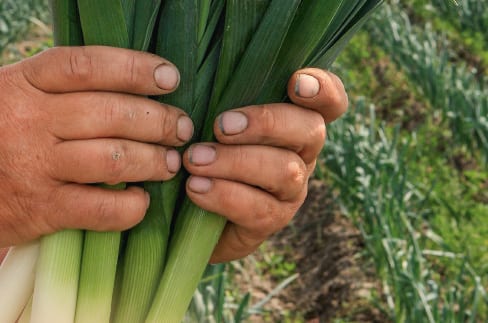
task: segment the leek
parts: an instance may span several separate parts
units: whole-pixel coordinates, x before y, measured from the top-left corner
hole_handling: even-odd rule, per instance
[[[79,275],[83,242],[83,232],[79,230],[66,230],[42,238],[36,273],[32,310],[32,323],[58,323],[73,322],[75,315]]]
[[[41,239],[40,253],[36,271],[35,283],[32,308],[32,323],[56,323],[73,322],[75,314],[81,258],[83,239],[83,232],[78,230],[69,230],[46,236]],[[63,46],[83,44],[82,34],[79,22],[78,10],[76,0],[50,0],[50,5],[53,17],[53,22],[56,27],[54,31],[54,40],[56,45]]]
[[[29,323],[31,322],[32,314],[32,303],[33,301],[32,294],[27,304],[22,312],[22,313],[16,323]]]
[[[59,44],[75,44],[80,41],[80,30],[83,34],[83,44],[109,45],[153,52],[173,62],[180,70],[181,80],[179,90],[156,99],[183,109],[192,117],[196,128],[193,141],[213,141],[213,122],[219,114],[229,109],[246,105],[281,101],[286,98],[286,84],[291,73],[300,67],[311,66],[328,67],[343,47],[381,0],[339,0],[331,1],[277,0],[118,0],[112,1],[79,0],[77,7],[75,2],[53,1],[55,34]],[[73,248],[77,251],[71,260],[71,272],[82,259],[76,315],[76,322],[180,322],[183,317],[226,222],[223,217],[202,210],[185,197],[183,183],[187,175],[182,171],[173,180],[166,182],[143,183],[151,198],[151,203],[143,221],[128,232],[125,243],[121,249],[121,233],[86,233],[83,254],[81,258],[82,232],[70,232],[80,240]],[[33,316],[39,308],[34,294]],[[54,238],[52,248],[60,248]]]
[[[27,244],[13,247],[10,249],[6,257],[0,266],[0,286],[3,286],[0,290],[0,312],[2,316],[2,322],[11,323],[16,321],[23,311],[26,304],[32,296],[34,285],[35,272],[36,264],[39,252],[39,241],[35,241]]]
[[[86,231],[84,242],[75,320],[76,323],[93,322],[101,323],[110,321],[112,306],[112,300],[115,282],[121,235],[121,232],[102,232]],[[78,6],[85,45],[102,45],[128,48],[130,44],[124,9],[119,1],[78,0]],[[111,188],[116,189],[124,189],[126,184],[121,184]]]

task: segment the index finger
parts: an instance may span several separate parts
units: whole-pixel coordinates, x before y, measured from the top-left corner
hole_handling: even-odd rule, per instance
[[[179,81],[179,73],[176,67],[168,61],[156,55],[132,50],[101,46],[88,46],[84,47],[60,47],[50,49],[22,62],[20,66],[25,79],[33,86],[42,91],[52,93],[61,93],[85,91],[101,91],[120,92],[144,95],[159,95],[171,92],[177,88]]]

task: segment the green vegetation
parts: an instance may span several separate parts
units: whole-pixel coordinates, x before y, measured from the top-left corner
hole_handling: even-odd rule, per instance
[[[466,46],[464,51],[471,51],[469,44],[456,42],[467,34],[474,35],[480,31],[478,23],[470,25],[457,23],[453,15],[441,14],[429,5],[415,1],[413,5],[385,5],[365,31],[359,36],[340,58],[337,71],[351,87],[353,107],[347,116],[329,128],[330,141],[323,153],[327,180],[340,190],[340,199],[363,233],[369,255],[373,257],[377,274],[383,283],[383,293],[376,302],[396,322],[486,322],[488,315],[488,275],[486,263],[488,252],[488,198],[487,194],[488,176],[486,169],[488,150],[488,93],[485,88],[486,77],[473,62],[483,62],[474,52],[470,52],[472,61],[464,61],[459,46]],[[466,15],[488,13],[488,5],[477,1],[477,11],[462,8],[454,9],[443,2],[444,10],[460,10]],[[477,47],[486,48],[487,40],[477,40]],[[433,24],[428,18],[435,14]]]
[[[39,21],[44,21],[48,20],[47,0],[25,0],[21,1],[11,0],[2,0],[0,3],[0,53],[10,44],[21,39],[30,30],[31,26]]]

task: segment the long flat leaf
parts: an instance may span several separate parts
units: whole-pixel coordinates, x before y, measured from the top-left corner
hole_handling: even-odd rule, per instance
[[[367,2],[357,13],[353,19],[349,23],[342,34],[337,38],[332,46],[326,50],[321,51],[312,59],[307,63],[310,65],[325,68],[329,68],[332,63],[348,43],[350,40],[364,24],[370,17],[373,12],[383,3],[383,0],[373,0]]]
[[[85,45],[103,45],[124,48],[130,48],[130,43],[124,10],[120,0],[79,0],[78,5],[83,32]]]
[[[248,45],[229,81],[228,85],[222,93],[221,99],[210,105],[203,132],[203,140],[213,140],[213,123],[217,115],[228,109],[255,103],[262,88],[265,84],[276,62],[279,52],[283,45],[284,40],[289,30],[297,9],[301,1],[297,0],[273,0],[269,6],[259,26]]]
[[[222,17],[222,13],[224,10],[225,4],[225,0],[217,0],[212,3],[210,15],[207,20],[207,25],[204,26],[204,31],[202,37],[199,36],[198,53],[198,66],[200,67],[206,57],[205,55],[211,50],[212,46],[212,39],[218,39],[214,42],[219,42],[221,38],[220,36],[221,32],[217,30],[218,24]]]
[[[136,12],[136,6],[137,0],[120,0],[123,10],[125,18],[125,22],[129,39],[129,44],[133,44],[133,38],[134,36],[133,29]]]
[[[83,36],[80,24],[80,20],[78,12],[77,0],[50,0],[49,4],[51,9],[54,27],[53,34],[55,44],[59,46],[75,46],[83,44]]]
[[[135,13],[132,32],[132,43],[131,48],[142,51],[147,51],[151,42],[156,22],[158,17],[161,0],[137,0],[135,6]]]
[[[198,63],[198,30],[199,8],[197,0],[166,0],[162,8],[159,23],[159,27],[157,35],[157,44],[156,53],[161,56],[167,59],[177,66],[181,75],[179,88],[173,93],[159,98],[163,102],[175,106],[182,109],[191,115],[195,100],[196,82]],[[181,187],[181,183],[184,177],[181,171],[176,177],[169,181],[163,183],[163,196],[165,200],[163,211],[168,223],[171,223],[174,211]]]
[[[272,77],[262,88],[258,101],[260,103],[278,101],[283,100],[288,79],[294,71],[303,66],[309,57],[316,49],[317,45],[321,41],[331,25],[333,20],[341,5],[342,1],[302,1],[290,30],[284,43],[283,48],[271,73]]]
[[[314,56],[307,64],[318,61],[322,58],[323,63],[318,65],[325,68],[330,66],[344,46],[340,47],[340,43],[346,45],[350,39],[370,16],[373,11],[384,1],[382,0],[373,0],[367,1],[363,0],[358,2],[354,10],[349,13],[349,17],[347,19],[343,19],[343,24],[340,28],[336,28],[336,32],[325,41],[321,42],[321,46],[317,50]],[[335,19],[338,23],[341,19],[340,14]],[[347,0],[352,1],[354,0]]]
[[[210,11],[212,2],[211,0],[200,0],[198,3],[199,20],[198,29],[198,35],[197,33],[198,38],[197,38],[199,42],[203,37],[204,33],[205,33],[208,20],[210,15]]]
[[[263,17],[270,3],[270,0],[228,0],[226,8],[225,29],[220,59],[213,91],[210,106],[216,106],[221,98],[222,94],[235,70]]]

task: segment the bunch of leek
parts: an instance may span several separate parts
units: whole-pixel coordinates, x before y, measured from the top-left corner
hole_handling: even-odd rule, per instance
[[[182,81],[176,93],[159,98],[163,102],[182,108],[192,117],[195,125],[194,141],[213,141],[213,121],[224,110],[246,105],[282,101],[286,99],[286,83],[294,70],[307,66],[328,67],[348,41],[382,0],[79,0],[51,0],[56,45],[107,45],[153,52],[172,61],[179,69]],[[32,302],[24,311],[33,323],[52,322],[181,322],[226,221],[220,216],[200,209],[184,196],[183,181],[185,176],[182,172],[173,180],[163,183],[143,183],[151,198],[151,204],[144,221],[126,233],[66,231],[42,238]],[[30,293],[22,293],[22,308],[29,302]],[[110,189],[125,189],[122,184]],[[17,318],[22,313],[13,313],[11,317]]]

